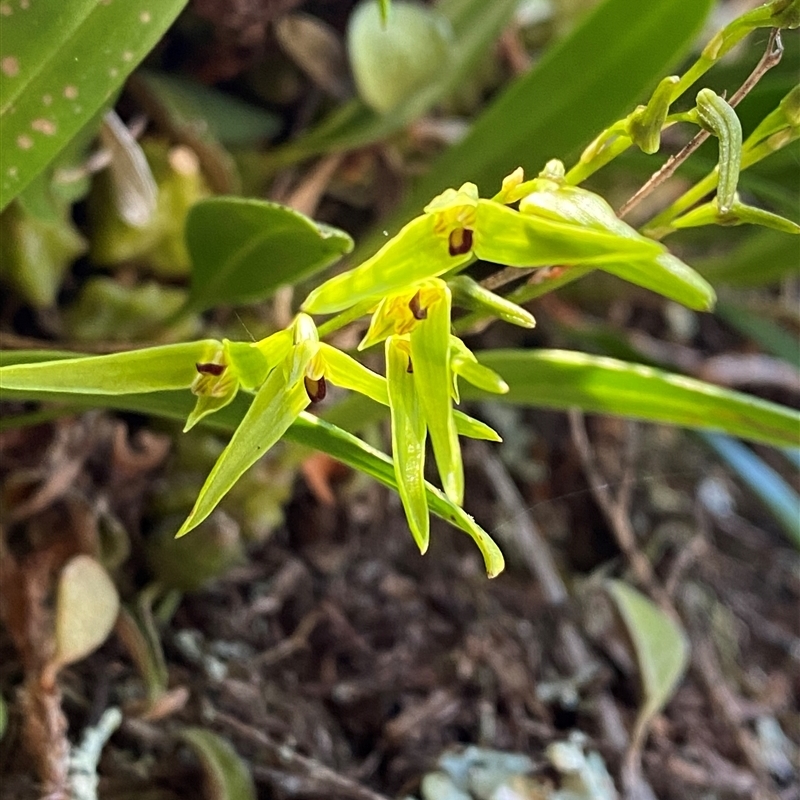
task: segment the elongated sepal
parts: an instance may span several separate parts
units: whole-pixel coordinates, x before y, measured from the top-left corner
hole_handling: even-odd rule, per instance
[[[487,289],[466,275],[460,275],[448,281],[455,304],[471,310],[487,312],[509,323],[526,328],[534,328],[536,319],[527,310]]]
[[[428,547],[430,534],[429,513],[424,475],[426,431],[426,425],[415,383],[415,375],[409,371],[410,355],[408,341],[390,336],[385,344],[388,393],[392,432],[392,448],[395,476],[410,530],[421,552],[425,553]]]
[[[660,146],[660,138],[673,97],[673,91],[680,79],[676,76],[667,76],[658,85],[646,106],[640,106],[628,117],[628,134],[632,142],[640,148],[645,154],[653,154],[657,152]]]
[[[696,271],[668,252],[664,252],[655,258],[645,261],[627,261],[600,265],[601,269],[634,284],[653,291],[690,308],[702,311],[710,311],[716,302],[716,295],[712,286]]]
[[[459,190],[449,190],[433,200],[426,208],[426,212],[406,225],[372,257],[354,269],[332,278],[313,291],[303,304],[303,310],[309,313],[322,314],[337,312],[374,297],[376,301],[388,295],[402,291],[405,287],[442,274],[473,259],[472,243],[477,203],[477,190],[467,189],[470,185],[466,184]]]
[[[485,423],[466,414],[458,410],[454,410],[454,417],[458,434],[469,438],[497,442],[502,442],[502,438],[495,430]]]
[[[710,89],[704,87],[697,95],[697,112],[700,123],[707,130],[719,139],[719,148],[717,201],[721,215],[729,212],[735,199],[742,157],[742,133],[741,124],[735,111],[725,100]]]
[[[671,223],[671,228],[678,229],[696,227],[713,224],[724,226],[736,226],[744,224],[752,224],[791,234],[800,234],[800,225],[786,218],[763,209],[747,205],[736,199],[728,213],[724,214],[720,212],[715,202],[706,203],[691,210]]]
[[[199,493],[192,510],[175,536],[183,536],[208,517],[224,496],[246,471],[278,441],[297,417],[311,402],[302,379],[287,385],[284,376],[289,367],[274,369],[257,393],[250,407],[211,471]]]
[[[445,286],[440,296],[427,310],[427,318],[409,334],[411,362],[416,388],[429,432],[439,473],[445,493],[453,502],[460,505],[463,501],[464,485],[463,466],[454,419],[450,395],[450,316],[451,296],[449,290]]]
[[[480,363],[476,357],[458,337],[450,336],[450,363],[453,374],[463,378],[474,386],[488,392],[498,394],[504,394],[509,391],[509,387],[505,380],[492,370]]]
[[[520,200],[520,212],[491,200],[481,200],[478,209],[478,223],[474,240],[475,253],[482,259],[514,267],[535,267],[553,264],[599,264],[605,261],[626,258],[647,258],[664,251],[663,246],[638,234],[614,216],[599,222],[597,209],[608,205],[597,196],[593,196],[591,211],[585,211],[571,199],[573,187],[564,195],[561,190],[536,192]],[[579,190],[578,198],[584,199],[583,190]]]
[[[189,389],[197,376],[196,363],[210,360],[222,345],[216,340],[201,340],[188,343],[162,346],[106,355],[79,357],[47,362],[11,365],[0,368],[0,388],[78,394],[122,395],[167,390]]]
[[[383,405],[388,405],[387,383],[385,378],[369,369],[345,353],[325,343],[320,344],[320,354],[324,362],[325,377],[337,386],[362,394]]]

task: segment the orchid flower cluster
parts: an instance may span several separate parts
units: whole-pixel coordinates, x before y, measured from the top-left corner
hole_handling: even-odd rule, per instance
[[[358,392],[390,409],[394,474],[412,535],[423,553],[428,547],[430,528],[425,469],[428,438],[445,497],[460,507],[464,500],[464,472],[458,436],[500,441],[498,434],[484,423],[454,408],[459,401],[459,379],[490,393],[506,393],[509,387],[502,377],[486,367],[452,331],[451,313],[454,302],[530,329],[535,323],[532,314],[460,273],[476,258],[512,267],[579,265],[602,269],[695,308],[708,309],[714,301],[713,289],[698,274],[669,253],[662,244],[643,236],[618,218],[603,198],[565,182],[563,164],[553,160],[537,178],[525,182],[521,168],[507,177],[495,197],[483,200],[473,182],[442,193],[373,256],[359,266],[330,279],[310,293],[290,327],[253,344],[227,341],[206,343],[191,388],[198,398],[185,429],[231,402],[240,388],[255,393],[251,406],[210,473],[189,516],[177,534],[182,535],[204,521],[237,479],[283,436],[300,414],[325,398],[328,384]],[[350,355],[321,340],[312,316],[340,313],[349,320],[372,314],[359,351],[383,343],[386,376],[373,372]]]

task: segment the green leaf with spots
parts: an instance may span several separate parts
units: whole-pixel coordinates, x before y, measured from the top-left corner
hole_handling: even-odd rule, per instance
[[[2,4],[2,36],[0,40],[0,151],[3,155],[0,177],[0,210],[4,207],[32,181],[112,97],[131,72],[153,47],[185,5],[187,0],[61,0],[55,3],[36,0],[9,0]]]

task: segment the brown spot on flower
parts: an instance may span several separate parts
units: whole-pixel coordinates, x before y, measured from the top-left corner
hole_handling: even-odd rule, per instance
[[[423,320],[427,318],[429,310],[421,305],[421,296],[419,290],[410,300],[408,306],[413,316],[417,320]]]
[[[78,88],[72,85],[68,85],[63,89],[63,94],[66,99],[72,100],[76,99],[78,95]]]
[[[23,134],[18,136],[16,140],[17,145],[20,149],[27,150],[33,147],[33,141],[31,137]]]
[[[411,359],[409,356],[406,372],[409,374],[413,374],[413,364]]]
[[[226,368],[226,364],[206,363],[196,363],[196,368],[198,373],[211,375],[217,377],[223,374]]]
[[[327,391],[326,382],[324,376],[322,376],[316,380],[306,376],[304,379],[304,385],[309,398],[313,404],[321,401],[325,398]]]
[[[448,241],[449,245],[449,254],[452,256],[461,255],[471,251],[473,244],[473,231],[468,228],[457,228],[450,232]]]

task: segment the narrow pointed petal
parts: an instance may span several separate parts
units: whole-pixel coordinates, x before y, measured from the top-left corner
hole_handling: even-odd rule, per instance
[[[345,353],[323,342],[320,351],[325,363],[325,375],[334,385],[360,393],[383,405],[388,405],[387,383],[385,378],[369,369]]]
[[[470,438],[498,442],[502,442],[502,437],[493,429],[488,425],[458,410],[454,410],[454,417],[457,431],[459,435]]]
[[[502,377],[489,368],[479,363],[476,357],[458,337],[450,336],[451,352],[451,367],[453,374],[463,378],[473,385],[491,393],[504,394],[509,391],[509,386]]]
[[[409,354],[393,336],[386,340],[386,363],[388,394],[391,418],[393,460],[398,489],[405,511],[410,530],[421,552],[425,553],[429,545],[430,525],[424,476],[426,425],[415,388],[414,375],[408,372]]]
[[[214,466],[202,487],[192,510],[176,535],[182,536],[207,518],[224,496],[245,472],[279,440],[301,412],[309,405],[310,401],[302,379],[287,386],[282,369],[274,369],[255,397],[248,411]]]
[[[426,213],[407,224],[372,257],[359,266],[327,281],[312,292],[303,304],[303,308],[307,313],[323,314],[341,311],[369,298],[380,298],[400,290],[410,284],[442,274],[473,259],[471,251],[451,253],[448,236],[439,234],[438,214]]]
[[[427,317],[410,335],[411,358],[415,383],[430,435],[438,470],[445,493],[454,502],[460,505],[463,501],[464,487],[464,473],[450,395],[451,382],[450,367],[450,322],[451,298],[449,289],[443,285],[439,299],[427,308]]]

